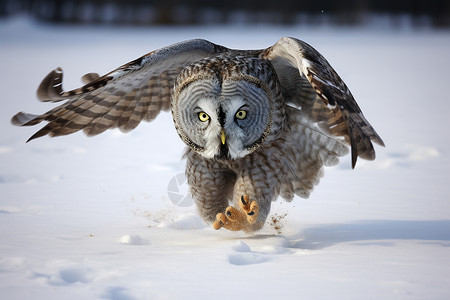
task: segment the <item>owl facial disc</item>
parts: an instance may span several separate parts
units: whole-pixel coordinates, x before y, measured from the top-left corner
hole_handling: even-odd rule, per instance
[[[174,118],[178,120],[177,130],[182,140],[192,149],[206,158],[226,159],[238,159],[256,150],[270,132],[270,128],[272,121],[272,100],[265,87],[259,79],[244,74],[238,74],[225,79],[214,77],[200,76],[175,89],[173,110]]]

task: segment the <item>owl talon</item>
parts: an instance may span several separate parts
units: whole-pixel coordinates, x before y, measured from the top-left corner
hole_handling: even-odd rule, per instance
[[[243,225],[241,221],[238,221],[238,219],[234,214],[227,210],[226,214],[220,213],[216,215],[216,220],[213,224],[213,228],[217,230],[223,227],[231,231],[238,231],[243,229]],[[234,209],[236,208],[230,207],[228,207]]]
[[[239,204],[240,208],[245,212],[247,213],[250,212],[250,200],[248,195],[243,195],[242,197],[241,195],[241,200]]]
[[[213,228],[217,230],[226,225],[227,219],[224,214],[220,213],[216,215],[216,219],[212,226],[213,226]]]
[[[213,226],[216,230],[223,227],[228,230],[235,231],[241,230],[249,226],[254,224],[257,220],[259,213],[259,204],[255,201],[250,201],[248,195],[243,195],[241,198],[239,203],[240,209],[230,206],[226,209],[225,213],[220,213],[216,215],[216,220],[213,224]]]
[[[239,210],[231,206],[229,206],[226,210],[226,215],[227,219],[231,222],[240,223],[244,223],[245,221],[245,215]]]
[[[250,212],[247,213],[247,220],[250,224],[254,224],[257,220],[259,213],[259,206],[257,202],[256,201],[252,201],[250,204]]]
[[[242,205],[246,206],[248,204],[249,200],[249,196],[247,195],[242,195],[241,198]]]

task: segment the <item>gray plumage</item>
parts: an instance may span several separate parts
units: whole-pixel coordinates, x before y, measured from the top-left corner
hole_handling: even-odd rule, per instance
[[[83,76],[84,87],[66,92],[62,87],[62,70],[57,68],[45,77],[37,91],[40,101],[65,102],[42,115],[19,113],[12,118],[13,125],[28,126],[47,121],[46,125],[30,138],[65,135],[82,130],[89,136],[96,135],[108,129],[117,127],[123,131],[133,130],[142,120],[151,121],[162,111],[171,109],[175,126],[180,137],[188,146],[186,152],[186,175],[201,216],[216,228],[224,227],[231,230],[255,231],[262,227],[270,211],[271,202],[280,196],[291,201],[294,196],[307,197],[323,175],[323,167],[338,164],[338,157],[346,155],[350,144],[353,168],[358,157],[371,160],[376,157],[372,142],[384,145],[382,140],[364,117],[349,89],[325,59],[312,47],[300,40],[285,37],[269,48],[261,50],[234,50],[203,40],[192,40],[179,43],[151,52],[103,76],[93,73]]]

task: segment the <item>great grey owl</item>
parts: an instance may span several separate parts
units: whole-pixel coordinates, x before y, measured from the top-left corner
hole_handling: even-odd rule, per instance
[[[11,119],[14,125],[28,126],[47,121],[46,125],[30,138],[66,135],[82,130],[90,137],[116,126],[123,131],[133,130],[141,120],[152,121],[161,110],[171,109],[176,130],[187,147],[186,154],[186,176],[201,217],[218,229],[253,231],[260,229],[268,216],[272,202],[280,196],[287,201],[292,200],[294,196],[307,197],[323,175],[323,166],[337,165],[338,157],[346,154],[350,144],[353,168],[358,157],[371,160],[376,157],[372,141],[383,146],[383,141],[362,114],[349,89],[322,55],[305,42],[294,38],[284,37],[271,47],[261,50],[234,50],[200,39],[185,41],[151,52],[103,76],[93,73],[83,76],[84,87],[65,92],[62,87],[62,69],[58,68],[47,75],[38,88],[37,95],[41,101],[64,102],[41,116],[20,112]]]

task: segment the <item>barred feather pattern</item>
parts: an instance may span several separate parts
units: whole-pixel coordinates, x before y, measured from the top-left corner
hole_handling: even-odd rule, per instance
[[[261,208],[258,218],[258,222],[245,229],[247,231],[255,231],[262,227],[270,211],[271,203],[280,196],[290,202],[296,195],[303,198],[308,198],[314,187],[323,175],[323,166],[335,166],[341,156],[348,154],[348,147],[341,142],[323,133],[317,126],[305,119],[300,110],[288,107],[289,124],[277,139],[261,146],[258,150],[240,159],[234,160],[226,160],[206,159],[189,148],[185,154],[186,162],[186,176],[191,189],[191,193],[196,201],[200,215],[208,222],[213,222],[217,213],[225,210],[227,206],[233,205],[237,206],[242,195],[249,195],[250,199],[256,200]]]
[[[320,122],[319,126],[331,134],[341,136],[352,146],[352,167],[355,167],[358,156],[362,158],[371,160],[375,159],[375,152],[372,141],[384,147],[384,142],[365,118],[347,86],[328,62],[321,54],[308,44],[298,39],[285,37],[281,39],[273,46],[263,51],[260,56],[271,61],[278,73],[284,92],[287,96],[286,101],[300,106],[306,112],[305,116],[311,120]],[[317,94],[305,98],[302,94],[311,95],[311,89]]]
[[[199,213],[208,222],[213,222],[218,212],[224,212],[229,205],[233,205],[237,207],[242,195],[247,195],[253,200],[257,201],[260,207],[258,221],[243,230],[251,232],[260,229],[263,225],[270,211],[271,203],[279,196],[281,187],[284,182],[292,178],[293,162],[283,156],[292,149],[283,149],[282,145],[269,143],[252,153],[240,159],[234,160],[215,160],[204,158],[190,149],[186,152],[186,176],[191,189],[191,193],[196,201]]]
[[[302,111],[292,107],[287,107],[287,112],[291,129],[290,136],[291,136],[294,150],[295,172],[295,176],[291,186],[286,186],[281,195],[287,200],[291,200],[294,194],[303,198],[308,198],[314,187],[323,175],[323,166],[329,167],[337,165],[339,161],[339,157],[345,156],[348,152],[348,147],[343,143],[337,139],[328,135],[313,123],[307,119]]]
[[[188,147],[185,154],[187,179],[200,214],[205,221],[213,223],[218,213],[224,213],[229,205],[237,206],[244,194],[259,204],[257,222],[245,225],[243,230],[251,232],[261,228],[269,214],[272,202],[280,196],[289,202],[296,195],[307,199],[324,174],[324,167],[337,165],[340,157],[347,154],[350,145],[353,168],[358,157],[371,160],[376,157],[372,142],[383,145],[383,141],[366,119],[347,86],[323,56],[311,46],[301,40],[285,37],[269,48],[260,50],[234,50],[203,40],[191,40],[175,44],[153,51],[102,76],[95,73],[88,73],[82,77],[83,87],[64,92],[62,68],[56,68],[45,77],[38,88],[37,94],[39,101],[59,103],[56,107],[40,116],[21,112],[12,117],[12,124],[20,126],[33,126],[44,121],[49,122],[28,140],[48,135],[53,137],[70,134],[81,130],[89,136],[97,135],[110,128],[118,128],[125,132],[132,130],[142,121],[153,121],[161,111],[171,110],[176,130]]]
[[[82,130],[89,136],[97,135],[110,128],[118,128],[126,133],[135,128],[142,120],[151,121],[158,115],[161,110],[168,111],[171,103],[171,94],[176,78],[182,69],[189,63],[211,55],[225,51],[226,48],[204,40],[191,40],[182,42],[151,52],[112,71],[101,77],[95,73],[89,73],[83,76],[82,81],[86,84],[80,88],[69,91],[64,91],[62,86],[63,72],[61,68],[55,69],[45,77],[38,88],[37,95],[40,100],[46,102],[66,102],[61,105],[41,115],[34,115],[21,112],[15,115],[11,121],[14,125],[23,126],[32,126],[44,121],[50,122],[29,139],[30,140],[47,135],[52,136],[66,135]]]
[[[127,132],[135,128],[142,120],[149,121],[153,120],[158,115],[160,111],[168,111],[170,107],[170,98],[174,80],[178,74],[179,70],[165,71],[160,76],[150,78],[144,86],[126,91],[113,85],[106,86],[98,88],[90,92],[82,94],[78,96],[74,96],[62,105],[55,108],[46,113],[39,116],[29,116],[30,121],[21,114],[17,115],[13,120],[13,122],[26,126],[34,125],[44,121],[50,122],[30,138],[30,140],[46,135],[54,136],[67,135],[82,130],[89,136],[93,136],[101,133],[110,128],[118,128],[122,131]],[[62,78],[62,72],[58,74]]]

